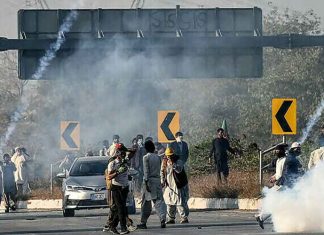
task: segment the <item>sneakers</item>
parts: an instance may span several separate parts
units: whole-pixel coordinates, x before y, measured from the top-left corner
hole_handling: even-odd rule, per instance
[[[110,227],[106,225],[105,227],[104,225],[103,231],[105,232],[109,232],[113,234],[120,234],[117,230],[116,228],[110,228]]]
[[[9,208],[13,211],[16,211],[16,207],[17,206],[13,205]]]
[[[119,234],[128,234],[129,232],[130,231],[125,228],[122,228]]]
[[[257,216],[256,219],[256,220],[261,228],[264,229],[264,224],[263,226],[264,221],[259,217],[261,216]]]
[[[188,219],[186,218],[187,219],[182,219],[180,222],[180,224],[189,223]]]
[[[132,232],[136,230],[138,228],[136,226],[132,225],[128,225],[127,227],[128,231]]]
[[[175,224],[175,220],[173,219],[172,219],[168,221],[167,220],[166,224]]]
[[[147,227],[145,223],[142,223],[137,225],[137,229],[147,229]]]

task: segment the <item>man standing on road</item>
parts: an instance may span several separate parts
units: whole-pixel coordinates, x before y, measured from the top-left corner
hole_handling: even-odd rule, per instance
[[[175,134],[176,140],[177,141],[172,142],[170,146],[174,151],[177,156],[179,156],[179,159],[186,165],[189,155],[189,151],[188,144],[184,141],[183,140],[183,134],[182,132],[178,132]]]
[[[110,188],[112,196],[112,204],[110,208],[110,212],[107,224],[102,231],[107,231],[111,232],[115,234],[125,234],[129,233],[126,223],[128,213],[127,212],[126,202],[129,190],[128,181],[128,169],[126,161],[126,156],[127,148],[122,144],[117,144],[115,154],[116,159],[112,161],[108,164],[107,174],[106,176],[111,182],[111,188]],[[121,227],[121,232],[117,232],[117,226],[119,222]]]
[[[187,203],[189,199],[189,192],[188,181],[183,162],[174,153],[172,148],[168,147],[165,152],[166,160],[162,163],[161,176],[162,174],[161,180],[162,186],[165,187],[164,194],[164,199],[167,206],[167,210],[168,218],[167,224],[175,224],[176,212],[177,209],[180,216],[180,223],[188,223],[189,209]]]
[[[224,139],[224,129],[220,128],[218,129],[217,130],[217,136],[212,142],[212,147],[210,151],[209,157],[209,161],[211,164],[211,158],[213,155],[214,159],[215,168],[216,172],[217,184],[226,183],[227,183],[227,178],[229,174],[228,159],[227,151],[231,152],[232,154],[236,154],[235,153],[234,149],[231,148],[229,142],[225,137]]]
[[[155,148],[154,144],[151,140],[147,140],[144,145],[147,153],[143,159],[143,167],[144,173],[143,177],[142,192],[141,217],[141,223],[136,228],[143,229],[147,229],[146,223],[152,211],[152,200],[160,220],[161,228],[166,228],[166,206],[163,197],[160,174],[161,172],[161,167],[162,159],[155,152],[154,154]]]

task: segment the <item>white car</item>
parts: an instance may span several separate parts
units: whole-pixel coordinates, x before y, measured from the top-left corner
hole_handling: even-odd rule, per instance
[[[104,208],[108,207],[107,200],[107,194],[106,183],[104,173],[107,167],[108,163],[107,157],[101,156],[93,156],[89,157],[82,157],[75,159],[69,171],[68,175],[61,173],[57,175],[60,178],[65,178],[62,185],[63,197],[62,201],[63,217],[71,217],[75,215],[75,210],[86,209]]]

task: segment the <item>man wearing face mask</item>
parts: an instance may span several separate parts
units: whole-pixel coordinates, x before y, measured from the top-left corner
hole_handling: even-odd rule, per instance
[[[113,142],[108,149],[107,152],[108,157],[114,157],[116,152],[117,147],[116,149],[116,147],[119,142],[119,138],[120,139],[119,135],[115,134],[117,135],[113,135]]]
[[[126,154],[128,150],[123,144],[116,144],[116,150],[114,154],[115,159],[110,161],[108,165],[107,172],[106,176],[108,180],[111,180],[110,191],[111,191],[112,203],[110,203],[110,213],[106,224],[103,231],[108,232],[115,234],[125,234],[129,233],[126,222],[128,216],[126,204],[129,190],[128,183],[128,170]],[[119,233],[117,230],[117,226],[120,222],[121,231]]]
[[[182,132],[178,132],[175,134],[176,140],[177,141],[172,142],[170,146],[174,151],[177,156],[179,156],[179,159],[184,163],[182,164],[186,164],[187,161],[189,156],[189,151],[188,144],[184,141],[183,140],[183,134]]]
[[[302,165],[299,160],[298,157],[301,153],[301,147],[299,143],[297,142],[292,143],[292,144],[285,162],[284,167],[284,179],[285,177],[284,185],[288,187],[292,187],[299,177],[303,175],[303,172]]]

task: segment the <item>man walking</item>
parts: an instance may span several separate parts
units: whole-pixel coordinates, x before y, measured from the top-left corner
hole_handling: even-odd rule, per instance
[[[155,148],[154,143],[150,140],[145,142],[144,146],[147,153],[143,159],[143,168],[144,172],[143,176],[142,193],[141,216],[141,223],[136,228],[143,229],[147,229],[146,223],[152,211],[152,202],[153,202],[161,223],[161,228],[166,228],[166,206],[163,197],[160,174],[161,172],[161,167],[162,159],[155,152],[154,154]]]
[[[236,154],[235,153],[234,149],[231,148],[229,142],[225,137],[224,139],[224,129],[220,128],[218,129],[217,130],[217,136],[212,142],[212,147],[210,151],[209,157],[209,161],[211,164],[211,159],[212,155],[214,158],[215,170],[216,170],[217,184],[223,183],[227,183],[227,178],[229,174],[228,159],[227,151],[231,152],[232,154]]]
[[[113,204],[110,208],[110,212],[107,224],[102,231],[109,231],[115,234],[125,234],[129,233],[126,222],[127,218],[127,210],[126,203],[129,190],[128,185],[128,170],[126,162],[126,156],[127,148],[122,144],[116,144],[116,150],[115,155],[116,159],[112,161],[108,164],[107,174],[106,176],[111,182],[111,188],[110,188],[112,196],[112,200]],[[121,232],[117,232],[117,226],[119,222],[121,227]]]

